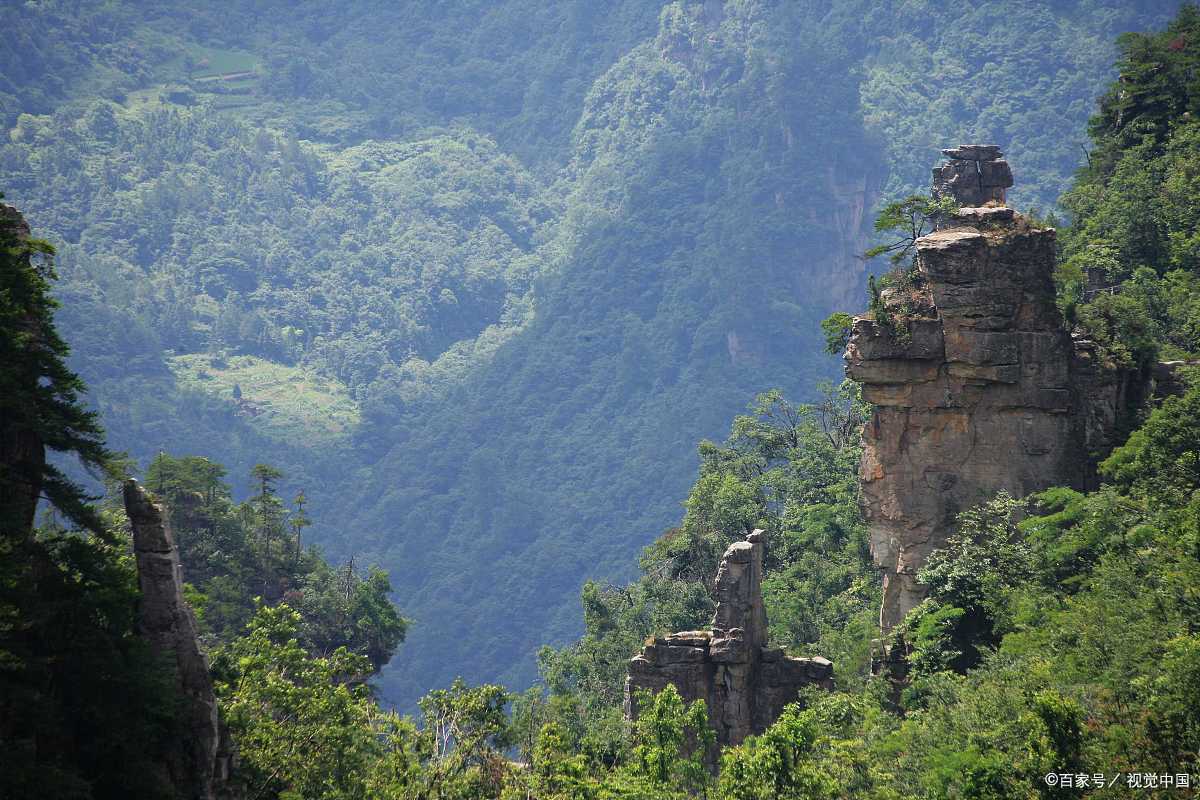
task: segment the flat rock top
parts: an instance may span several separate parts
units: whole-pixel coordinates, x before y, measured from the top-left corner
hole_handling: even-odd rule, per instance
[[[990,223],[1014,220],[1015,211],[1011,208],[1000,206],[992,206],[990,207],[973,207],[961,208],[955,215],[955,219],[968,224],[975,223]]]
[[[707,647],[712,635],[710,631],[705,630],[703,631],[688,631],[673,633],[658,642],[668,646],[677,647],[681,646],[686,647]]]
[[[738,563],[744,563],[749,562],[755,544],[748,541],[738,541],[730,545],[725,552],[722,559],[723,562]]]
[[[970,228],[954,228],[934,232],[919,239],[914,243],[919,250],[944,250],[963,245],[970,245],[985,238],[983,234],[977,230]]]
[[[942,153],[949,158],[958,160],[987,161],[999,159],[1003,155],[998,145],[964,144],[955,148],[943,149]]]

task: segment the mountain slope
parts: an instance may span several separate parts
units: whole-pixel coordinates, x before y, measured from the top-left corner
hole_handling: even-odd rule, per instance
[[[776,385],[793,397],[808,398],[817,379],[836,375],[837,364],[821,355],[817,321],[861,288],[866,232],[862,222],[886,178],[860,104],[868,89],[845,43],[862,24],[752,6],[713,12],[674,7],[663,14],[658,35],[618,62],[591,90],[576,130],[566,221],[549,245],[555,265],[537,288],[533,320],[443,403],[398,424],[400,444],[363,476],[354,528],[367,533],[366,552],[394,572],[401,605],[416,618],[410,641],[382,677],[385,694],[402,700],[456,676],[521,684],[531,679],[536,646],[574,634],[579,609],[572,598],[581,578],[627,579],[631,554],[674,521],[697,462],[687,442],[716,435],[757,390]],[[986,130],[987,121],[937,120],[949,138],[960,126]],[[1017,91],[1011,104],[1034,104],[1041,96]],[[1023,50],[999,71],[1014,70],[1029,53]],[[1037,198],[1046,191],[1036,185],[1024,196]],[[1055,170],[1070,169],[1060,152]]]
[[[584,576],[625,577],[637,548],[673,523],[696,463],[692,442],[713,435],[760,390],[777,385],[800,401],[838,365],[821,355],[816,321],[861,290],[866,229],[874,202],[923,188],[938,146],[971,138],[997,141],[1018,173],[1014,203],[1049,208],[1082,155],[1085,117],[1107,76],[1116,32],[1161,24],[1177,3],[1104,1],[979,3],[810,0],[799,3],[435,3],[253,4],[112,3],[95,10],[64,0],[3,9],[6,28],[31,56],[0,61],[4,190],[61,249],[63,324],[115,446],[145,461],[160,449],[213,456],[239,477],[256,461],[276,462],[328,523],[312,533],[334,556],[378,559],[394,573],[400,599],[417,621],[386,686],[403,703],[458,673],[521,683],[532,675],[532,649],[576,632],[575,588]],[[328,424],[306,429],[314,409],[334,409]]]

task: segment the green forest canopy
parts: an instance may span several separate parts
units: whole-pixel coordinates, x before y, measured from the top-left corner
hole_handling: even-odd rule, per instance
[[[1015,203],[1050,208],[1082,155],[1084,123],[1110,72],[1115,35],[1164,24],[1174,2],[867,3],[544,3],[509,3],[306,6],[284,12],[257,5],[46,2],[0,9],[12,46],[0,54],[0,112],[9,134],[0,148],[5,189],[58,249],[64,327],[114,446],[147,460],[158,451],[210,456],[241,476],[260,460],[280,464],[325,511],[311,533],[336,555],[384,564],[414,625],[384,690],[404,704],[456,675],[528,683],[537,646],[577,634],[580,579],[629,577],[632,555],[676,519],[697,462],[692,443],[717,434],[749,398],[771,385],[804,400],[837,366],[822,355],[817,321],[859,295],[872,204],[923,188],[938,147],[970,139],[1001,143],[1018,175]],[[336,409],[336,422],[310,434],[311,409]]]

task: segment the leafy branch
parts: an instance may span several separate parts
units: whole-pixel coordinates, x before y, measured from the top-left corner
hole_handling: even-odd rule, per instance
[[[887,254],[894,271],[877,281],[874,275],[868,276],[869,308],[877,324],[902,342],[908,341],[910,335],[907,327],[898,327],[896,317],[887,307],[883,297],[883,289],[891,285],[902,291],[912,288],[916,281],[916,242],[936,229],[939,222],[952,216],[958,209],[958,205],[949,197],[937,199],[919,194],[888,204],[880,211],[873,228],[878,233],[891,233],[897,237],[893,240],[866,250],[864,257],[868,259]],[[900,308],[902,313],[907,313],[907,304]]]
[[[891,233],[899,235],[895,240],[869,249],[863,254],[868,260],[887,253],[893,266],[900,267],[907,260],[910,266],[915,260],[916,251],[915,242],[935,230],[939,222],[953,215],[959,208],[951,197],[936,199],[920,195],[912,195],[903,200],[891,203],[882,209],[874,224],[874,230],[878,233]]]

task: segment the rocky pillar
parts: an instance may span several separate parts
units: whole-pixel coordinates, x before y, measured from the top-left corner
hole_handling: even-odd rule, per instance
[[[132,527],[141,596],[137,619],[138,632],[156,653],[170,660],[174,667],[177,690],[183,699],[182,710],[184,733],[174,750],[168,766],[171,780],[181,798],[192,800],[212,800],[227,779],[228,760],[222,752],[222,732],[207,659],[200,647],[196,623],[191,610],[184,599],[180,563],[167,515],[162,507],[152,502],[136,481],[130,480],[123,487],[124,504]]]
[[[832,689],[832,663],[823,658],[795,658],[767,646],[767,619],[761,593],[765,533],[756,530],[744,540],[731,544],[724,553],[716,578],[716,607],[711,630],[683,632],[652,640],[630,663],[625,690],[625,712],[631,719],[637,716],[635,692],[641,688],[657,692],[669,684],[674,685],[686,701],[704,700],[718,746],[738,745],[750,735],[761,733],[776,720],[786,705],[798,699],[800,688],[810,684]],[[715,766],[719,749],[707,754],[710,765]]]
[[[875,407],[865,430],[860,476],[864,514],[870,529],[872,555],[885,576],[881,624],[887,632],[926,596],[916,576],[932,551],[944,545],[960,512],[1005,490],[1018,497],[1056,485],[1087,486],[1090,455],[1111,446],[1113,429],[1125,400],[1125,380],[1098,360],[1085,341],[1073,339],[1054,301],[1055,230],[1040,227],[1001,204],[1012,174],[994,146],[966,145],[945,152],[951,160],[934,172],[934,194],[950,194],[964,206],[936,232],[917,241],[915,268],[881,294],[887,317],[857,316],[846,354],[848,376],[861,384],[864,398]]]
[[[950,160],[933,170],[933,196],[938,199],[952,196],[961,207],[979,207],[990,204],[1004,205],[1006,201],[1006,190],[1013,185],[1012,171],[996,145],[962,145],[956,148],[941,150]]]

